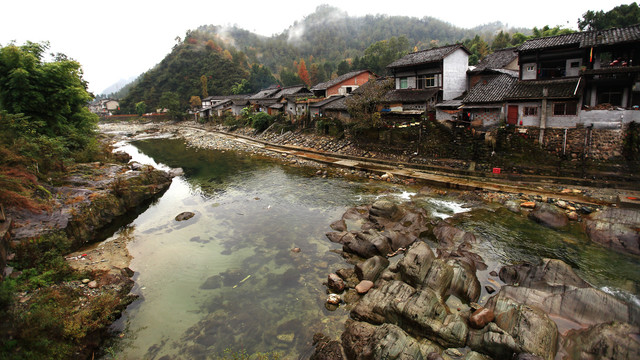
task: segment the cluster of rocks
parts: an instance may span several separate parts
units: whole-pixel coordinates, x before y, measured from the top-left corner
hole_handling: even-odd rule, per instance
[[[472,250],[476,239],[474,234],[457,228],[444,221],[428,218],[422,209],[407,205],[398,205],[382,200],[371,205],[352,208],[330,226],[337,231],[326,234],[330,240],[341,244],[350,261],[357,263],[353,269],[342,269],[329,276],[326,283],[331,293],[346,292],[341,300],[350,308],[350,317],[339,341],[321,335],[315,336],[316,348],[310,359],[551,359],[561,356],[571,359],[594,358],[634,359],[640,354],[640,313],[637,309],[589,285],[561,260],[544,259],[541,264],[524,264],[504,266],[497,275],[504,284],[483,306],[477,304],[482,288],[475,272],[487,269],[482,258]],[[436,239],[438,246],[435,252],[424,240],[424,236]],[[361,225],[359,230],[347,231],[347,222]],[[390,261],[388,257],[401,253],[406,249],[403,257]],[[366,279],[367,290],[357,291]]]

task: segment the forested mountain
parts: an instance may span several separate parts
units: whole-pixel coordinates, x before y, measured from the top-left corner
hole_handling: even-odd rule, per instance
[[[427,16],[420,18],[401,16],[371,15],[353,18],[335,7],[320,5],[315,12],[296,22],[281,33],[270,37],[261,36],[243,29],[208,25],[187,31],[185,37],[159,65],[141,76],[131,88],[122,104],[125,111],[132,111],[135,103],[145,101],[148,110],[158,107],[160,98],[164,92],[175,92],[185,107],[191,96],[198,96],[258,91],[265,83],[276,81],[283,85],[303,84],[301,79],[308,79],[309,86],[355,69],[367,68],[383,76],[387,64],[409,52],[459,42],[466,41],[478,51],[477,61],[489,51],[493,37],[499,33],[506,35],[506,46],[510,46],[510,34],[531,32],[520,29],[508,29],[499,21],[471,29],[463,29]],[[204,74],[207,78],[207,92],[203,92],[201,78]]]

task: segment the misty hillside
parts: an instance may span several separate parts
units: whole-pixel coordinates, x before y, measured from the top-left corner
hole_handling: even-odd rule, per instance
[[[123,102],[123,110],[132,112],[135,103],[143,101],[153,108],[157,107],[159,99],[165,91],[177,93],[182,105],[186,107],[191,96],[204,96],[199,78],[204,75],[210,80],[206,87],[208,95],[229,94],[244,78],[249,83],[234,90],[244,92],[258,91],[260,86],[277,83],[287,86],[302,83],[298,74],[300,62],[304,62],[310,79],[309,86],[355,69],[369,69],[380,75],[384,75],[387,64],[411,51],[465,41],[474,43],[464,44],[477,53],[475,59],[485,56],[489,50],[489,42],[500,30],[506,33],[531,32],[523,29],[506,29],[502,23],[496,22],[470,29],[463,29],[428,16],[421,18],[401,16],[372,15],[353,17],[340,9],[323,4],[313,13],[294,23],[282,32],[270,37],[260,36],[244,29],[207,25],[186,32],[185,37],[161,63],[138,78],[130,88]]]

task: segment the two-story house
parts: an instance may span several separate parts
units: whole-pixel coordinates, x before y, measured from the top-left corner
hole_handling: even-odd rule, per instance
[[[395,82],[395,89],[387,94],[390,112],[431,112],[435,104],[440,102],[454,99],[462,95],[467,89],[468,58],[471,53],[462,44],[457,44],[424,50],[411,53],[391,63],[387,67],[393,75]]]
[[[507,104],[507,123],[517,125],[540,127],[570,128],[579,124],[588,126],[595,125],[602,127],[620,127],[623,123],[640,120],[640,113],[627,111],[640,103],[640,24],[629,27],[576,33],[528,40],[518,48],[519,68],[519,80],[505,97]],[[605,110],[620,110],[619,114]]]
[[[316,97],[322,98],[337,95],[347,95],[373,78],[377,78],[375,74],[368,70],[359,70],[347,73],[325,82],[320,83],[312,87],[311,90]]]

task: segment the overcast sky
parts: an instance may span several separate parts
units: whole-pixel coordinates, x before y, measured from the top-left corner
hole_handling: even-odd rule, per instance
[[[609,10],[621,4],[629,4],[633,1],[589,0],[572,1],[552,0],[541,0],[526,2],[495,0],[460,1],[346,0],[312,1],[308,0],[250,1],[204,1],[198,0],[176,1],[120,0],[103,1],[82,0],[0,0],[0,45],[5,46],[14,40],[19,46],[28,40],[36,42],[47,41],[51,43],[51,52],[61,52],[80,62],[84,71],[84,77],[89,83],[89,90],[98,94],[117,81],[138,76],[160,62],[171,50],[177,36],[183,37],[186,31],[202,25],[234,25],[267,36],[282,32],[296,21],[313,12],[319,4],[328,4],[338,7],[352,16],[371,14],[404,15],[421,18],[428,15],[464,28],[469,28],[498,20],[513,27],[536,27],[561,25],[565,27],[577,29],[577,19],[588,10]]]

